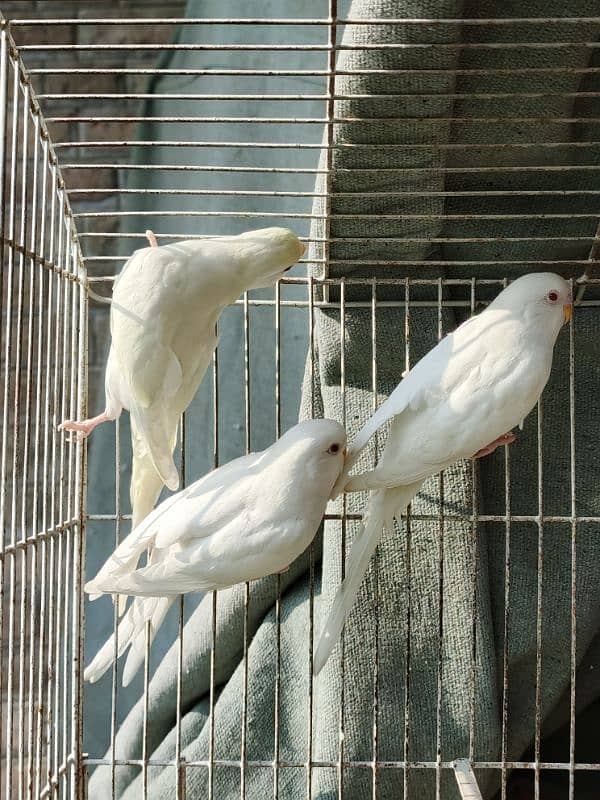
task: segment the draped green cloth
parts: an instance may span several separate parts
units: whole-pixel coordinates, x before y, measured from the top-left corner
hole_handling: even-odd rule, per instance
[[[551,380],[543,396],[541,418],[532,412],[511,451],[508,476],[503,451],[476,464],[461,462],[428,481],[412,505],[409,536],[404,524],[380,543],[345,630],[343,663],[339,647],[313,685],[310,678],[311,572],[307,553],[283,577],[278,683],[275,578],[251,584],[248,611],[248,654],[243,665],[244,587],[220,593],[217,598],[214,720],[209,715],[213,598],[205,596],[184,629],[181,752],[187,761],[241,760],[270,762],[262,766],[187,767],[185,774],[187,796],[221,798],[239,797],[243,778],[247,797],[274,797],[273,754],[292,765],[278,769],[278,797],[296,799],[308,794],[323,800],[338,797],[340,770],[326,765],[307,769],[306,762],[437,761],[473,756],[476,761],[518,760],[534,741],[538,671],[542,737],[549,737],[570,719],[572,581],[576,578],[576,703],[580,714],[600,695],[595,669],[600,655],[599,529],[595,522],[570,523],[573,506],[578,517],[600,515],[600,415],[593,393],[600,382],[596,308],[578,307],[572,329],[560,333]],[[410,330],[409,359],[412,364],[469,313],[472,285],[445,285],[442,296],[458,304],[437,313],[438,286],[409,285],[410,315],[400,306],[379,305],[372,329],[372,277],[399,279],[375,289],[375,301],[405,300],[405,278],[510,278],[541,267],[575,278],[583,268],[566,262],[586,259],[597,224],[596,178],[600,145],[583,145],[598,138],[598,76],[586,69],[597,64],[596,51],[584,44],[598,37],[597,25],[580,23],[511,23],[503,25],[447,23],[348,26],[340,33],[345,44],[381,42],[405,47],[340,50],[336,93],[361,97],[336,101],[335,151],[331,203],[330,276],[367,279],[345,287],[344,388],[341,384],[340,306],[314,311],[315,359],[307,364],[301,412],[345,420],[351,438],[373,411],[373,355],[378,403],[396,386],[406,365],[405,328]],[[349,17],[423,19],[594,16],[598,4],[577,0],[566,9],[555,0],[522,4],[491,2],[354,0],[345,11]],[[379,798],[433,798],[439,776],[442,798],[458,798],[452,771],[384,766],[375,773],[367,766],[343,768],[344,798],[371,798],[375,780]],[[154,759],[174,759],[177,742],[175,718],[178,647],[176,643],[150,676],[148,750]],[[332,519],[315,547],[315,637],[340,580],[342,525]],[[144,708],[140,699],[117,734],[116,758],[141,758]],[[174,797],[175,767],[148,769],[148,795],[154,799]],[[136,766],[116,768],[118,793],[129,800],[141,797],[142,773]],[[570,345],[574,346],[575,487],[571,483]],[[90,799],[110,796],[110,770],[103,766],[90,778]],[[477,775],[484,797],[492,797],[500,785],[500,771],[482,768]],[[474,42],[570,43],[549,47],[469,47]],[[506,513],[535,518],[540,513],[563,521],[503,521]],[[353,494],[346,499],[348,513],[361,512],[365,497]],[[493,296],[500,287],[476,284],[476,300]],[[376,458],[374,443],[359,462],[364,468]],[[359,522],[345,523],[346,543],[357,533]],[[501,519],[472,523],[472,512]],[[323,224],[313,222],[313,239],[322,238]],[[190,16],[203,12],[202,3],[190,2]],[[316,262],[324,253],[318,244],[311,248]],[[314,719],[308,728],[311,687]],[[330,300],[340,301],[339,289],[331,289]],[[538,462],[538,426],[541,433],[541,466]]]

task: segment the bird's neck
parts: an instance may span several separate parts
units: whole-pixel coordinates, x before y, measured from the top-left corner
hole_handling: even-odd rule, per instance
[[[558,318],[556,321],[548,318],[548,315],[530,314],[526,314],[523,319],[523,337],[529,347],[535,347],[542,351],[546,351],[552,353],[557,338],[562,326],[562,319]]]

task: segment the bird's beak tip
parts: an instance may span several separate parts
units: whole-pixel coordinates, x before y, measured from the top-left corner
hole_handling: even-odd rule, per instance
[[[565,324],[571,321],[573,312],[573,307],[572,303],[563,305],[563,312],[564,320]]]

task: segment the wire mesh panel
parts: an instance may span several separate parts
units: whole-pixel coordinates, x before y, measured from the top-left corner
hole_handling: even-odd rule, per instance
[[[81,260],[65,189],[34,93],[3,20],[0,32],[0,192],[2,251],[2,315],[1,338],[2,422],[0,516],[3,523],[0,546],[1,627],[0,678],[2,682],[0,796],[4,798],[71,796],[76,784],[81,719],[79,689],[83,500],[82,447],[66,441],[56,428],[64,415],[83,411],[85,367],[85,304]]]
[[[598,709],[596,552],[600,515],[595,466],[598,286],[592,272],[598,260],[599,19],[582,1],[567,15],[557,2],[512,13],[500,4],[443,3],[431,17],[398,3],[313,1],[301,5],[284,2],[243,18],[238,4],[221,2],[178,4],[104,17],[89,3],[45,21],[17,19],[10,24],[41,101],[67,181],[63,189],[35,103],[24,129],[25,159],[13,109],[30,109],[31,91],[6,54],[3,88],[10,102],[4,153],[4,299],[6,378],[3,442],[3,624],[4,658],[3,789],[8,796],[88,792],[88,797],[364,798],[551,797],[594,797],[600,764],[591,733]],[[219,319],[220,343],[201,391],[183,419],[178,457],[183,484],[238,455],[268,445],[301,415],[336,417],[354,434],[403,376],[437,341],[524,271],[550,270],[574,281],[586,270],[573,323],[560,336],[551,384],[514,445],[480,463],[459,463],[428,482],[395,532],[380,543],[339,647],[322,675],[314,679],[310,665],[327,604],[344,573],[344,555],[359,529],[365,497],[348,496],[327,508],[324,537],[285,575],[176,603],[134,684],[123,689],[117,651],[109,676],[86,692],[85,730],[80,731],[80,536],[82,467],[78,447],[54,433],[57,420],[82,414],[85,315],[76,227],[92,292],[109,295],[115,272],[152,228],[161,243],[233,233],[274,224],[291,226],[310,247],[302,265],[271,292],[247,293]],[[127,421],[91,439],[86,569],[90,577],[129,530]],[[117,614],[107,598],[86,608],[86,661],[116,628]],[[108,311],[90,296],[90,356],[100,376]],[[15,417],[16,373],[26,376],[17,391],[31,402]],[[386,438],[380,434],[363,464],[375,464]],[[91,402],[102,405],[100,381],[92,374]]]

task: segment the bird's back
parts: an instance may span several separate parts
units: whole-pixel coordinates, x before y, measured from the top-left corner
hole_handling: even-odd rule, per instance
[[[389,482],[393,485],[409,483],[425,478],[459,459],[468,457],[521,422],[534,406],[548,378],[552,353],[536,353],[527,347],[520,322],[503,313],[487,311],[461,326],[424,357],[407,376],[397,390],[400,394],[403,383],[408,401],[405,409],[394,417],[384,453],[370,483],[372,487]]]

